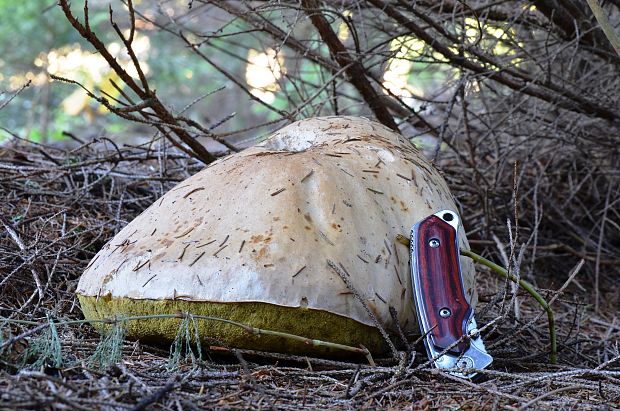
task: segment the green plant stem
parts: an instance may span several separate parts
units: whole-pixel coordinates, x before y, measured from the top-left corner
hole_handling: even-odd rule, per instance
[[[469,250],[460,249],[460,254],[470,258],[475,262],[487,266],[500,275],[505,278],[516,283],[533,297],[540,305],[547,314],[551,349],[550,358],[549,360],[551,364],[557,364],[557,338],[554,315],[549,305],[530,283],[511,274],[504,268]],[[395,241],[407,247],[410,247],[410,239],[401,234],[397,234]]]
[[[553,312],[546,301],[544,299],[535,289],[530,283],[511,274],[504,268],[469,250],[461,249],[460,254],[470,258],[475,262],[486,266],[505,278],[516,283],[536,300],[547,314],[551,348],[551,352],[549,360],[551,364],[557,364],[557,339],[554,316]]]
[[[599,3],[598,0],[586,0],[596,19],[600,25],[605,35],[611,44],[618,55],[620,56],[620,38],[613,28],[610,22]]]
[[[73,325],[77,324],[94,323],[115,324],[119,322],[124,322],[151,319],[176,318],[182,319],[190,316],[197,319],[221,322],[242,328],[247,332],[256,335],[267,335],[285,338],[301,342],[313,346],[321,346],[365,355],[371,365],[375,364],[368,349],[355,347],[331,342],[308,338],[288,333],[258,328],[241,323],[217,317],[194,315],[190,313],[181,313],[179,314],[159,314],[118,318],[93,320],[70,320],[62,322],[55,322],[55,326]],[[11,323],[29,325],[36,325],[38,330],[48,327],[50,323],[42,324],[35,321],[21,320],[12,320],[1,318],[4,320]],[[5,342],[0,346],[0,350],[26,336],[26,334],[22,334]]]

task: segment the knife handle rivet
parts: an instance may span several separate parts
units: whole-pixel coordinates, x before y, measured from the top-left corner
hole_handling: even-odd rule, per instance
[[[454,219],[454,215],[452,213],[448,212],[447,212],[443,214],[442,219],[447,222],[449,222],[453,220]]]
[[[431,238],[428,243],[431,248],[438,248],[440,246],[440,242],[439,239],[435,238]]]
[[[451,316],[451,314],[452,314],[450,309],[445,307],[440,309],[439,314],[442,318],[447,318]]]

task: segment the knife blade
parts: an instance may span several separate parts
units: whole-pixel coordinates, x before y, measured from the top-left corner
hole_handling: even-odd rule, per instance
[[[465,291],[460,264],[458,239],[459,217],[453,210],[442,210],[418,222],[412,227],[410,244],[411,262],[411,273],[416,311],[426,350],[430,361],[435,367],[448,370],[453,375],[464,378],[471,378],[478,374],[474,370],[487,368],[492,362],[492,358],[487,352],[477,327],[472,306]]]

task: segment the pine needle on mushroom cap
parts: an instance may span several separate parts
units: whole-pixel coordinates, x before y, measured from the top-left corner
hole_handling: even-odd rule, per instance
[[[388,307],[395,307],[401,328],[411,334],[417,333],[410,286],[407,252],[393,246],[397,234],[409,231],[414,222],[442,208],[457,209],[443,178],[408,141],[380,124],[358,117],[328,117],[304,120],[286,127],[259,145],[219,160],[169,191],[105,245],[79,281],[78,292],[86,317],[95,319],[107,315],[134,315],[186,311],[202,315],[214,315],[257,327],[293,333],[302,336],[356,346],[361,343],[376,352],[385,349],[377,328],[396,329]],[[209,323],[201,332],[237,347],[293,352],[315,350],[302,344],[282,343],[265,338],[253,338],[239,330]],[[145,321],[128,329],[129,336],[170,341],[176,335],[176,322],[165,326],[159,321]],[[373,320],[340,278],[327,264],[327,260],[337,263],[378,319]],[[470,262],[462,261],[467,290],[472,293],[474,272]]]

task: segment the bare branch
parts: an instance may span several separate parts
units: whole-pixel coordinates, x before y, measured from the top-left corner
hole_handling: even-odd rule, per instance
[[[59,0],[60,5],[67,19],[80,34],[84,38],[97,50],[120,78],[144,103],[148,101],[148,105],[163,124],[169,125],[179,140],[190,148],[181,149],[190,155],[195,157],[207,164],[215,160],[214,156],[207,151],[205,147],[187,132],[178,125],[179,121],[164,105],[150,88],[146,78],[132,46],[135,30],[135,14],[131,0],[129,3],[131,26],[129,38],[125,38],[120,29],[113,19],[113,13],[110,5],[109,9],[110,23],[123,43],[139,76],[142,87],[136,83],[128,73],[110,53],[102,42],[90,28],[88,21],[88,1],[84,7],[84,16],[85,22],[83,26],[72,13],[67,0]],[[135,121],[139,121],[135,117],[127,116],[127,109],[117,109],[109,105],[105,99],[95,97],[93,93],[87,91],[89,95],[121,117]],[[163,129],[161,125],[155,126],[169,138],[176,147],[180,148],[183,146],[173,138],[171,134]]]
[[[350,81],[362,96],[379,121],[388,127],[394,130],[399,130],[392,116],[384,105],[377,92],[372,86],[368,80],[366,72],[361,62],[351,56],[332,29],[321,11],[321,3],[317,0],[302,0],[302,4],[315,27],[330,50],[331,54],[341,67],[345,69]]]

